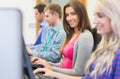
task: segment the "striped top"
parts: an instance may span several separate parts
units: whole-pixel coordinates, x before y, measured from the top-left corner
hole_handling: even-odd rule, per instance
[[[102,74],[97,76],[97,79],[120,79],[120,49],[116,51],[118,52],[115,53],[115,57],[113,61],[112,68],[111,72],[110,70],[106,71]],[[90,75],[93,70],[94,70],[95,64],[94,62],[91,66],[90,71],[89,69],[89,73],[87,73],[85,77],[82,77],[82,79],[95,79],[93,75],[92,78]]]

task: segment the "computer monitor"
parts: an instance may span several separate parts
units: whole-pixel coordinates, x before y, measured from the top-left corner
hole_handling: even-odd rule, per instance
[[[16,9],[4,8],[0,8],[0,79],[23,79],[23,69],[22,54],[22,17],[20,11]]]

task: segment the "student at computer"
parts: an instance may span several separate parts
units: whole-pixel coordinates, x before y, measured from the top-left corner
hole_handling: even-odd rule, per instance
[[[27,48],[29,54],[33,56],[41,58],[51,62],[55,62],[53,63],[59,62],[61,57],[60,56],[60,50],[61,44],[62,44],[65,37],[65,33],[63,27],[63,25],[61,21],[62,15],[62,10],[60,6],[61,5],[59,5],[55,3],[51,3],[53,4],[49,4],[44,10],[45,14],[45,19],[47,22],[50,27],[51,25],[51,28],[49,29],[47,37],[45,43],[41,46],[38,47],[33,50],[31,50]]]
[[[36,22],[37,20],[39,24],[40,22],[40,29],[38,33],[37,38],[34,44],[30,44],[29,46],[32,50],[33,49],[38,46],[43,44],[44,43],[45,43],[46,38],[48,31],[49,27],[47,22],[45,20],[44,8],[47,6],[44,4],[39,4],[34,7],[34,11]]]
[[[30,60],[34,62],[34,64],[41,64],[46,68],[47,68],[56,72],[58,72],[70,75],[79,76],[84,76],[85,72],[85,66],[87,61],[90,57],[92,51],[93,45],[94,44],[93,41],[93,37],[91,31],[91,27],[88,17],[87,12],[83,4],[78,1],[72,1],[70,2],[64,6],[64,10],[63,11],[64,15],[63,20],[64,29],[66,33],[66,38],[61,48],[62,61],[61,61],[59,65],[56,65],[56,63],[50,63],[50,64],[46,61],[39,58],[35,58],[35,57]]]

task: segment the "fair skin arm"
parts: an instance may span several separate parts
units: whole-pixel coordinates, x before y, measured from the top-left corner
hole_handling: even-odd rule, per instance
[[[43,75],[48,76],[54,77],[58,79],[80,79],[82,78],[78,77],[67,75],[61,73],[55,72],[46,68],[39,68],[33,71],[34,74],[41,72],[45,72],[46,73]]]
[[[33,53],[33,52],[28,45],[27,47],[26,45],[26,49],[29,55],[32,55]]]
[[[43,65],[44,67],[49,69],[52,70],[52,66],[45,60],[37,57],[33,57],[31,58],[31,62],[33,62],[35,64],[39,65]]]

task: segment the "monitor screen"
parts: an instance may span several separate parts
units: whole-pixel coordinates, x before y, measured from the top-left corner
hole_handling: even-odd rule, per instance
[[[0,8],[0,79],[23,79],[23,71],[22,56],[22,32],[21,34],[22,30],[22,18],[21,13],[20,11],[16,9]]]

